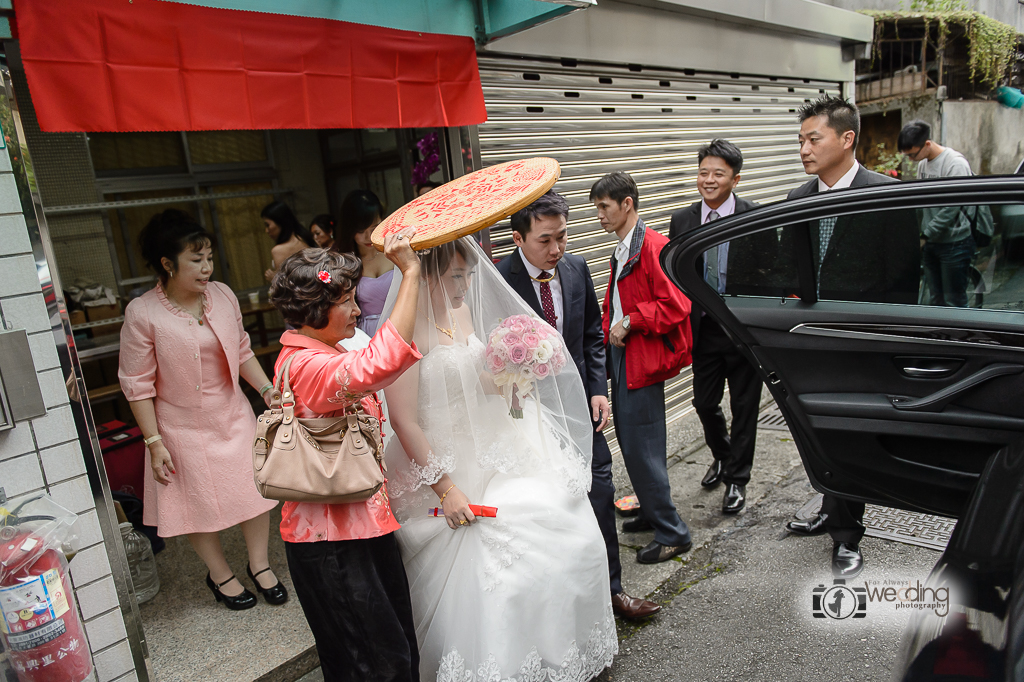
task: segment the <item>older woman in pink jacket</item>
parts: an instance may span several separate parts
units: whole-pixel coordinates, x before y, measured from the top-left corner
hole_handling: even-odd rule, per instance
[[[390,509],[386,486],[367,500],[350,504],[284,503],[281,528],[294,587],[316,641],[325,681],[410,682],[418,680],[419,661],[407,577],[393,532],[400,527]],[[284,332],[276,372],[292,357],[289,378],[298,417],[326,417],[342,415],[346,408],[358,403],[371,415],[381,418],[380,403],[374,392],[389,385],[421,357],[413,345],[420,263],[408,243],[412,230],[387,237],[385,252],[404,274],[392,314],[363,350],[343,351],[337,344],[354,334],[360,310],[355,301],[355,288],[361,273],[361,262],[353,255],[312,248],[290,257],[281,267],[271,286],[271,300],[295,330]]]
[[[271,605],[284,603],[289,595],[268,565],[269,512],[277,503],[260,497],[252,480],[251,453],[256,418],[239,385],[239,376],[267,397],[271,384],[251,351],[235,295],[225,284],[209,281],[213,269],[212,238],[188,215],[173,208],[155,216],[139,236],[143,255],[159,277],[159,285],[128,305],[121,334],[119,373],[120,384],[144,436],[153,475],[145,481],[144,521],[165,537],[185,534],[209,570],[206,581],[215,598],[234,610],[251,609],[258,601],[235,577],[223,554],[218,532],[239,524],[250,555],[247,571],[257,590]]]

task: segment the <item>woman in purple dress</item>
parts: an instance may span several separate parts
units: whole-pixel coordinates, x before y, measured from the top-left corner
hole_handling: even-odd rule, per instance
[[[384,215],[384,208],[377,196],[371,191],[361,189],[350,192],[342,203],[339,227],[335,235],[335,247],[338,251],[352,253],[360,258],[363,264],[362,275],[356,289],[356,300],[361,311],[357,326],[369,336],[373,336],[378,328],[380,316],[394,275],[394,265],[371,242],[372,231],[381,221]]]

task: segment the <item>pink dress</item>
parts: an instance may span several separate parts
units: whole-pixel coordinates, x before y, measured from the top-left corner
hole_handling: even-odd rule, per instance
[[[235,294],[223,283],[209,282],[202,324],[189,314],[172,306],[159,285],[128,305],[121,334],[119,379],[129,402],[153,397],[158,427],[176,469],[167,487],[156,482],[147,466],[144,499],[144,523],[156,526],[161,537],[223,530],[275,508],[276,502],[262,498],[254,486],[251,458],[256,418],[238,383],[238,367],[253,356]]]

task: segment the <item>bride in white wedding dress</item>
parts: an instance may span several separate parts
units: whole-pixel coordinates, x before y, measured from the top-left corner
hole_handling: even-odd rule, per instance
[[[392,508],[403,527],[397,534],[408,576],[421,660],[421,678],[428,682],[586,682],[610,665],[617,648],[604,542],[588,499],[592,431],[584,389],[573,362],[567,362],[559,375],[536,380],[531,395],[520,402],[522,418],[515,418],[484,363],[487,336],[502,320],[514,315],[536,316],[506,284],[480,248],[469,237],[422,253],[423,269],[415,343],[425,357],[385,391],[392,427],[396,435],[387,446],[388,486]],[[475,517],[469,504],[498,508],[495,518]],[[444,519],[427,515],[433,507],[442,507]],[[396,276],[392,296],[401,282]]]

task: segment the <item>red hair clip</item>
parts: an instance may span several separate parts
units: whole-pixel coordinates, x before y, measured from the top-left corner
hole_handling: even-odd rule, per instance
[[[319,271],[317,274],[318,279],[322,282],[326,284],[330,284],[332,280],[331,275],[328,271]]]

